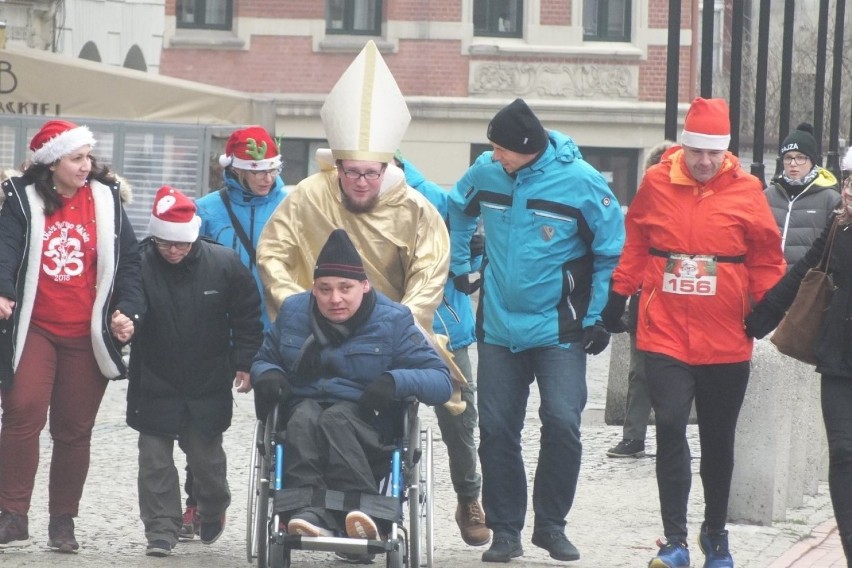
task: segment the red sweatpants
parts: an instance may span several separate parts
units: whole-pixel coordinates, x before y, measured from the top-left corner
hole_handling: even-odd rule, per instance
[[[76,516],[89,466],[91,433],[108,381],[101,373],[95,360],[90,336],[67,338],[56,336],[31,324],[11,388],[0,391],[0,407],[2,411],[2,424],[0,428],[0,510],[24,515],[28,513],[39,459],[39,436],[46,423],[49,412],[53,449],[50,470],[49,493],[49,514]]]

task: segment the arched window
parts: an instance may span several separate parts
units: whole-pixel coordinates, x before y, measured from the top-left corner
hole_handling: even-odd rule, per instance
[[[123,67],[143,71],[147,71],[147,65],[142,51],[137,45],[133,45],[129,50],[123,63]]]
[[[83,47],[80,52],[79,58],[92,61],[98,62],[102,61],[99,51],[95,43],[89,40]]]

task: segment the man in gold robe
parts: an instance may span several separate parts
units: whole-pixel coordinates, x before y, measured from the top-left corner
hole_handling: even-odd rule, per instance
[[[441,301],[449,270],[450,244],[445,221],[427,199],[406,184],[404,173],[392,160],[411,118],[402,94],[374,43],[370,41],[336,83],[320,113],[331,149],[317,152],[321,171],[300,182],[268,220],[257,246],[258,272],[263,283],[270,320],[274,319],[285,297],[311,289],[317,257],[333,229],[344,228],[361,255],[368,279],[377,290],[408,307],[424,332],[431,335],[434,314]],[[479,501],[481,484],[472,432],[476,421],[473,395],[445,347],[446,337],[435,337],[436,346],[450,365],[455,385],[453,396],[438,412],[441,435],[447,445],[452,480],[458,497],[456,517],[464,542],[476,546],[487,544],[491,538]]]

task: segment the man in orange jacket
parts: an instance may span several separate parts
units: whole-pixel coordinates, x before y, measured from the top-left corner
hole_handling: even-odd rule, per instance
[[[626,216],[626,242],[620,262],[613,275],[609,300],[601,316],[609,331],[621,331],[620,318],[627,298],[642,288],[637,334],[637,347],[646,353],[648,386],[656,418],[657,446],[657,477],[665,539],[649,568],[677,568],[689,566],[686,515],[691,480],[690,453],[685,434],[693,398],[696,405],[701,447],[701,473],[706,507],[698,543],[706,556],[705,568],[733,568],[725,527],[732,471],[735,428],[749,378],[752,341],[744,332],[744,320],[753,302],[759,300],[785,272],[779,233],[758,179],[745,172],[734,155],[728,151],[730,128],[728,105],[724,100],[696,98],[687,113],[680,145],[666,151],[660,164],[648,170]]]

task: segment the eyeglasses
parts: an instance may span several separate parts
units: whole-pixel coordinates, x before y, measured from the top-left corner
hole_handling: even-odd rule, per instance
[[[281,165],[279,167],[267,170],[245,170],[255,178],[263,178],[267,176],[275,177],[280,174],[282,170]]]
[[[192,243],[190,242],[180,242],[166,241],[154,238],[153,240],[158,249],[163,251],[167,251],[174,247],[178,251],[182,252],[187,250],[191,247]]]
[[[796,156],[783,156],[783,163],[787,165],[795,164],[797,165],[801,165],[805,164],[808,159],[808,156],[802,155]]]
[[[371,181],[377,181],[383,174],[385,170],[384,167],[378,172],[374,171],[370,171],[362,173],[354,170],[346,170],[341,168],[343,175],[348,179],[353,181],[358,180],[362,177],[366,180]]]

